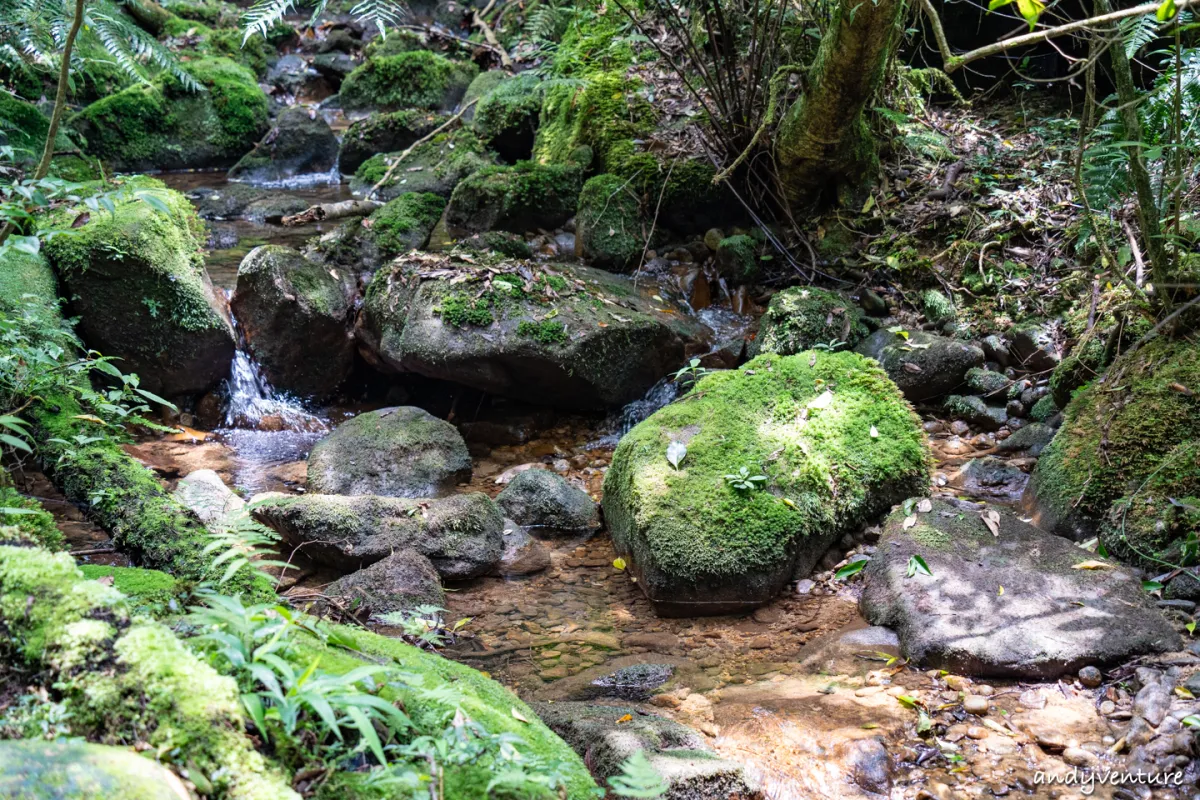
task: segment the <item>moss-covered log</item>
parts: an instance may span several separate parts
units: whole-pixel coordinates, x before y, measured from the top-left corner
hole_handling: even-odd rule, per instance
[[[860,3],[855,0],[840,0],[808,75],[807,92],[788,110],[777,135],[776,156],[788,201],[794,206],[807,206],[832,187],[842,199],[855,191],[878,167],[877,151],[862,111],[883,82],[887,61],[898,39],[902,3],[894,0]]]

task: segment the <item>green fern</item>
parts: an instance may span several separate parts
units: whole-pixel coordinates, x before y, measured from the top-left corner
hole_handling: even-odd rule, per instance
[[[656,770],[643,750],[638,750],[621,764],[621,773],[608,779],[615,796],[633,798],[657,798],[663,796],[669,787],[660,773]]]

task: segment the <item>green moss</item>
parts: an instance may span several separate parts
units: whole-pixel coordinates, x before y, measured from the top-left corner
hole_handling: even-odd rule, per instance
[[[870,333],[863,322],[864,314],[857,304],[840,294],[814,287],[792,287],[774,295],[760,322],[759,332],[752,346],[753,353],[768,352],[789,355],[821,345],[829,346],[836,342],[844,343],[836,347],[852,348]]]
[[[18,161],[24,163],[34,163],[41,154],[49,127],[49,119],[34,105],[0,93],[0,143],[6,144],[15,150]]]
[[[13,526],[25,536],[51,551],[61,550],[65,548],[65,541],[55,522],[53,516],[43,508],[38,500],[20,494],[12,487],[0,487],[0,526]]]
[[[593,177],[586,182],[580,192],[576,217],[577,235],[582,255],[598,267],[617,270],[626,270],[636,265],[645,247],[645,233],[641,221],[641,204],[637,196],[629,187],[629,182],[616,175],[602,174]]]
[[[519,259],[530,259],[533,254],[529,244],[517,234],[501,231],[485,231],[454,242],[454,249],[498,256],[502,258]]]
[[[618,141],[608,151],[604,163],[607,170],[627,180],[634,194],[651,200],[660,213],[660,223],[675,231],[698,233],[736,220],[737,201],[712,181],[716,173],[710,162],[697,158],[674,159],[643,151],[633,139]]]
[[[445,323],[455,327],[465,327],[469,325],[484,327],[493,324],[494,317],[491,311],[490,304],[486,299],[472,298],[462,292],[450,292],[444,296],[440,302],[434,309],[434,313],[438,314]]]
[[[169,4],[170,10],[175,17],[202,23],[210,27],[236,30],[240,20],[240,12],[236,5],[222,0],[172,0]],[[171,29],[167,27],[166,32],[171,34]]]
[[[1097,377],[1104,370],[1105,343],[1098,338],[1094,337],[1079,345],[1055,367],[1050,376],[1050,392],[1059,407],[1065,407],[1069,402],[1074,392]]]
[[[530,337],[542,344],[547,345],[561,344],[569,341],[569,335],[564,325],[560,322],[552,320],[544,320],[539,322],[523,321],[518,325],[517,331],[519,335]]]
[[[1007,376],[1001,373],[977,367],[973,367],[966,372],[964,379],[968,388],[975,393],[994,397],[998,399],[1003,397],[1007,390],[1016,385]]]
[[[476,107],[473,122],[474,128],[485,143],[507,160],[514,161],[530,157],[542,102],[541,81],[531,75],[521,75],[502,82],[481,97]]]
[[[1194,394],[1178,391],[1174,386],[1200,387],[1200,366],[1196,346],[1183,339],[1173,342],[1160,338],[1115,362],[1102,377],[1077,392],[1064,411],[1064,421],[1058,433],[1042,454],[1034,476],[1039,504],[1053,516],[1057,529],[1078,534],[1092,532],[1117,500],[1127,495],[1136,500],[1151,483],[1174,480],[1182,449],[1200,438],[1200,407]]]
[[[1029,413],[1030,419],[1036,422],[1045,422],[1057,414],[1059,409],[1053,396],[1048,394],[1044,396],[1034,404]]]
[[[561,225],[575,213],[581,185],[581,172],[578,167],[559,165],[544,166],[525,161],[510,167],[502,166],[486,167],[470,175],[456,186],[446,210],[446,222],[452,228],[473,232],[498,229],[519,233],[539,228],[552,229]]]
[[[460,129],[451,134],[441,134],[415,147],[400,167],[392,171],[391,178],[380,187],[379,197],[389,200],[409,192],[426,192],[448,197],[459,182],[472,173],[487,166],[492,162],[483,145],[472,132]],[[373,155],[360,165],[351,183],[351,190],[356,194],[364,193],[384,179],[388,171],[390,160],[396,157],[397,153]]]
[[[721,273],[738,283],[753,281],[759,275],[758,243],[748,235],[740,234],[722,239],[716,252],[716,261]]]
[[[206,666],[163,625],[133,618],[122,594],[114,588],[83,578],[68,555],[53,555],[38,547],[0,545],[0,624],[7,637],[0,653],[10,663],[46,670],[72,710],[71,732],[99,741],[146,741],[164,762],[174,763],[213,785],[214,792],[234,800],[296,800],[284,777],[271,768],[246,736],[236,683]]]
[[[446,204],[445,200],[437,195],[429,193],[406,193],[377,210],[370,217],[370,236],[384,256],[394,256],[422,246],[428,238],[429,233],[440,218]]]
[[[85,564],[79,566],[80,571],[88,580],[111,579],[110,584],[129,599],[131,607],[140,612],[156,615],[182,611],[182,605],[178,602],[185,592],[185,586],[170,575],[161,571],[143,568]]]
[[[762,355],[737,370],[704,376],[687,397],[660,410],[632,430],[619,443],[604,484],[604,513],[616,546],[642,572],[649,567],[680,582],[701,581],[707,586],[731,587],[757,582],[762,574],[785,580],[800,541],[810,536],[823,541],[862,522],[906,496],[922,493],[927,485],[928,456],[918,419],[881,368],[858,354],[811,352],[789,357]],[[769,478],[760,491],[737,491],[723,477],[742,468]],[[664,454],[672,440],[684,441],[688,451],[678,470],[672,468]]]
[[[941,292],[935,289],[928,289],[922,293],[921,298],[922,311],[930,322],[938,324],[951,320],[956,316],[956,309],[953,301]]]
[[[635,92],[636,86],[621,72],[612,71],[588,75],[581,86],[574,82],[554,85],[545,91],[533,153],[533,160],[541,164],[568,164],[576,148],[582,145],[590,147],[601,171],[609,171],[609,152],[615,145],[648,136],[653,126],[653,113],[647,101]]]
[[[374,108],[392,110],[418,108],[432,110],[451,107],[457,103],[478,71],[474,64],[453,62],[429,50],[416,50],[393,55],[369,58],[367,62],[355,69],[344,81],[339,95],[346,109]]]
[[[0,257],[0,309],[11,311],[18,308],[31,299],[49,305],[55,305],[57,298],[57,283],[52,269],[43,254],[27,254],[10,247],[6,249]]]

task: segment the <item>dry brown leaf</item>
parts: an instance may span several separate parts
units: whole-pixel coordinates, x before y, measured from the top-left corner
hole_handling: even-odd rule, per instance
[[[999,537],[999,526],[1000,516],[997,511],[990,509],[981,514],[982,520],[995,537]]]

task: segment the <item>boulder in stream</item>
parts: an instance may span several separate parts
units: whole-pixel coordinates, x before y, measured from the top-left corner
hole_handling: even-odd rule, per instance
[[[781,355],[791,355],[820,345],[829,346],[836,341],[851,349],[869,335],[863,320],[865,315],[859,306],[841,294],[814,287],[791,287],[775,294],[761,319],[758,335],[751,344],[751,355],[769,351]]]
[[[324,118],[317,112],[302,106],[293,106],[281,112],[270,131],[229,170],[229,180],[257,184],[276,184],[305,179],[327,182],[337,162],[339,144],[336,136]]]
[[[400,111],[374,114],[353,123],[344,133],[341,141],[338,159],[339,170],[344,174],[354,174],[363,163],[373,156],[384,153],[397,153],[406,149],[433,131],[444,122],[444,117],[436,113],[412,109]]]
[[[630,280],[588,267],[509,260],[485,267],[441,255],[412,253],[377,272],[367,290],[357,332],[362,352],[369,362],[388,371],[416,373],[516,399],[560,408],[595,409],[624,404],[640,397],[661,378],[680,366],[705,329],[668,302],[652,299],[652,287],[635,288]]]
[[[659,614],[671,616],[744,612],[768,602],[793,575],[805,576],[835,540],[912,494],[926,490],[928,456],[919,420],[878,365],[854,353],[813,351],[790,356],[762,355],[738,369],[702,376],[690,393],[641,422],[619,442],[604,482],[603,512],[616,548]]]
[[[470,480],[471,463],[466,444],[454,426],[418,408],[403,406],[382,409],[362,414],[341,424],[328,436],[315,445],[308,459],[308,483],[310,491],[325,494],[361,495],[366,494],[411,498],[432,497],[450,492],[456,484]]]
[[[173,497],[181,504],[192,511],[206,526],[220,526],[225,522],[236,517],[245,507],[246,503],[230,489],[213,469],[199,469],[189,473],[178,481]]]
[[[475,233],[493,230],[501,230],[516,233],[538,230],[554,230],[575,215],[582,184],[582,169],[573,165],[543,165],[523,160],[512,166],[495,166],[483,168],[464,179],[456,186],[446,210],[445,220],[449,230],[456,233]]]
[[[451,111],[457,106],[479,69],[472,63],[452,61],[439,54],[426,50],[415,50],[392,55],[383,55],[371,57],[346,77],[341,86],[340,97],[343,108],[347,110],[372,109],[386,111],[413,109]]]
[[[323,590],[324,596],[338,599],[343,605],[367,616],[412,610],[424,605],[444,607],[445,595],[436,572],[429,559],[413,549],[401,549],[362,569],[338,579]]]
[[[349,375],[353,365],[354,345],[348,318],[351,308],[348,287],[335,270],[310,260],[295,250],[275,245],[265,245],[253,249],[240,264],[231,305],[249,351],[275,389],[306,397],[324,397],[333,392]]]
[[[542,571],[551,565],[550,553],[542,543],[532,536],[521,526],[511,519],[504,519],[503,542],[504,548],[496,570],[498,574],[505,577],[526,575]]]
[[[1112,562],[1025,523],[1012,513],[970,503],[936,499],[927,513],[916,508],[896,510],[886,521],[884,534],[865,572],[861,609],[868,622],[893,628],[899,633],[903,654],[914,662],[962,675],[1052,680],[1088,665],[1109,666],[1137,656],[1181,648],[1180,637],[1147,597],[1137,576]],[[912,567],[919,555],[931,574]]]
[[[482,493],[468,493],[440,499],[409,499],[374,496],[306,495],[297,497],[273,494],[264,496],[252,511],[254,518],[279,532],[286,543],[317,564],[348,572],[374,563],[401,549],[412,548],[431,560],[440,575],[446,580],[462,580],[482,576],[499,565],[504,545],[504,518],[498,507]]]
[[[855,347],[855,351],[878,361],[908,399],[915,403],[931,400],[953,392],[964,384],[966,374],[972,367],[983,367],[984,353],[981,348],[973,344],[920,331],[897,332],[890,329],[878,330]]]
[[[763,798],[758,777],[743,765],[718,757],[700,733],[675,721],[622,706],[592,705],[580,702],[535,703],[534,709],[543,722],[584,758],[599,783],[606,784],[609,777],[620,774],[622,764],[638,751],[644,752],[652,765],[668,785],[664,800],[728,800],[732,798],[759,800]]]
[[[113,211],[93,215],[69,234],[46,241],[46,254],[73,301],[72,312],[80,317],[78,331],[87,345],[107,356],[120,358],[117,363],[122,372],[139,374],[141,387],[169,398],[201,394],[228,376],[234,353],[234,333],[223,296],[215,290],[204,266],[199,235],[202,228],[186,198],[149,179],[140,179],[144,188],[155,191],[170,211],[164,214],[132,196],[117,202]]]
[[[597,505],[587,493],[571,485],[561,476],[548,470],[535,468],[519,472],[495,499],[507,515],[530,531],[540,536],[565,538],[574,537],[589,537],[599,529],[600,523]]]
[[[473,132],[461,129],[453,133],[440,135],[413,147],[404,161],[392,169],[392,165],[401,153],[395,152],[374,154],[358,166],[350,183],[350,191],[357,196],[364,196],[378,186],[374,198],[385,202],[408,192],[432,193],[449,198],[458,183],[472,173],[493,163],[494,158]]]

